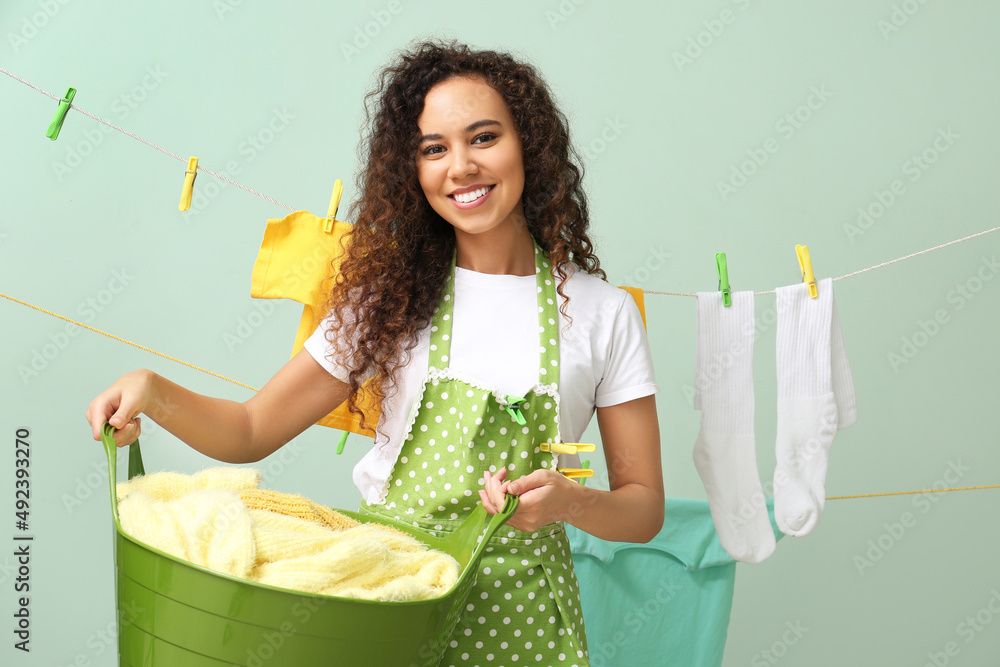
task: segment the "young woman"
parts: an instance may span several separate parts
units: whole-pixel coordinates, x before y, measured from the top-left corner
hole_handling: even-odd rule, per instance
[[[358,178],[360,197],[327,317],[299,353],[244,404],[195,394],[145,369],[126,374],[92,401],[86,414],[96,440],[106,419],[117,428],[116,442],[123,447],[139,437],[141,412],[202,453],[232,463],[255,462],[269,455],[346,400],[354,412],[358,389],[370,377],[380,377],[382,404],[375,445],[353,472],[366,512],[412,522],[430,532],[448,533],[480,502],[495,514],[507,493],[519,496],[519,508],[489,548],[465,612],[451,638],[442,665],[532,664],[587,665],[587,645],[564,521],[607,540],[647,542],[661,530],[664,506],[654,380],[648,344],[637,305],[626,292],[606,283],[587,232],[589,222],[580,168],[573,161],[566,122],[534,68],[505,54],[430,41],[410,49],[382,72],[378,88],[366,97],[365,164]],[[612,490],[581,486],[555,470],[578,462],[539,449],[546,442],[578,442],[596,409]]]

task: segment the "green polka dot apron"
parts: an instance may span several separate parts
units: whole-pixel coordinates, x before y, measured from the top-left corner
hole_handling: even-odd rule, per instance
[[[549,261],[535,242],[535,255],[539,327],[539,381],[523,396],[508,395],[483,382],[449,368],[454,293],[455,260],[431,325],[429,365],[420,396],[414,404],[405,441],[385,487],[385,505],[364,503],[362,512],[408,522],[434,535],[449,535],[480,502],[478,490],[483,487],[483,471],[507,470],[507,479],[517,479],[539,468],[556,469],[556,454],[540,450],[540,443],[560,443],[558,413],[559,356],[556,289]],[[568,540],[562,523],[552,523],[530,533],[503,526],[484,551],[477,579],[439,665],[450,667],[589,665],[580,600]]]

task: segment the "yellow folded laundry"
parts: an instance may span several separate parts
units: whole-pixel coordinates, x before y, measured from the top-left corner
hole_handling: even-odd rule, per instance
[[[192,476],[166,472],[137,477],[117,487],[119,518],[125,533],[163,551],[218,572],[274,586],[329,595],[387,601],[417,600],[443,595],[458,581],[458,561],[446,554],[430,549],[409,535],[375,523],[363,524],[300,496],[256,488],[261,474],[250,468],[212,468]]]
[[[161,472],[135,477],[128,481],[117,484],[117,497],[119,502],[133,491],[140,491],[155,499],[162,500],[172,500],[197,489],[218,488],[239,491],[258,488],[261,477],[260,471],[252,468],[216,467],[203,470],[193,475],[189,475],[177,472]]]
[[[133,491],[119,503],[119,519],[125,532],[135,538],[167,553],[204,567],[236,577],[247,578],[256,563],[253,527],[249,511],[235,492],[225,489],[196,489],[175,499],[159,500],[141,491]]]
[[[329,508],[318,504],[299,495],[289,494],[267,489],[248,489],[240,492],[240,498],[250,510],[262,509],[284,515],[296,517],[321,525],[325,525],[334,530],[340,530],[357,526],[359,522]]]
[[[280,587],[335,596],[397,601],[429,598],[444,594],[456,583],[458,576],[457,563],[447,555],[427,549],[415,539],[396,532],[389,532],[374,524],[365,524],[340,533],[320,552],[260,564],[251,575],[252,580]]]
[[[339,539],[340,531],[334,531],[323,525],[265,510],[249,510],[253,525],[253,538],[256,546],[257,564],[304,556],[315,556]]]

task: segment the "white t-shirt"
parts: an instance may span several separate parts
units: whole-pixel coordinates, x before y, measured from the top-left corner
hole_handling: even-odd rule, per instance
[[[638,307],[629,293],[570,265],[564,291],[569,300],[567,311],[572,324],[559,312],[559,409],[560,439],[564,442],[578,442],[597,408],[611,406],[659,392],[655,379],[648,340]],[[451,368],[509,394],[522,395],[538,382],[539,347],[536,276],[485,274],[456,267]],[[427,371],[430,334],[429,326],[421,330],[407,366],[399,370],[396,394],[384,403],[378,429],[374,446],[354,469],[353,480],[366,501],[383,503],[382,493],[405,438],[411,410],[418,397]],[[346,382],[347,369],[330,359],[334,347],[325,339],[325,329],[331,325],[328,317],[306,341],[303,347],[336,378]],[[579,467],[579,456],[560,456],[560,466]],[[558,307],[566,301],[559,296]]]

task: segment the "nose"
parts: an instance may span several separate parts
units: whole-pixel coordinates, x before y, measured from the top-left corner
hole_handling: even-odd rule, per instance
[[[478,173],[478,164],[476,163],[474,154],[468,147],[460,146],[451,151],[448,173],[449,178],[456,180],[460,180],[467,176]]]

